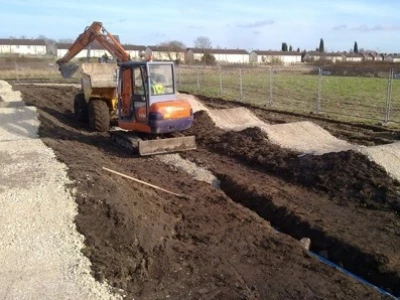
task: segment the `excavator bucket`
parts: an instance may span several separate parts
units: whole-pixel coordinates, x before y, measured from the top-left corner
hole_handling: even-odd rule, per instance
[[[65,64],[60,66],[60,72],[63,78],[67,79],[72,77],[80,67],[79,66],[79,65],[72,63],[68,63],[70,64]]]
[[[169,138],[165,139],[149,140],[140,140],[138,143],[138,152],[141,156],[145,156],[158,154],[178,152],[197,149],[196,148],[195,136],[184,136],[186,137]]]

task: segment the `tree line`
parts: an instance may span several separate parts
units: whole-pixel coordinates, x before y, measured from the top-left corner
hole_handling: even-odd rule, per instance
[[[168,41],[160,42],[159,46],[169,48],[169,52],[174,53],[178,53],[182,50],[187,48],[183,42],[176,40],[172,40]],[[193,42],[193,47],[203,49],[212,49],[213,47],[210,38],[203,36],[198,36]],[[66,38],[56,40],[48,38],[44,35],[40,35],[35,39],[41,39],[45,40],[47,45],[51,46],[58,42],[59,43],[71,43],[75,40]],[[282,42],[281,49],[282,52],[291,52],[296,51],[297,52],[301,52],[300,48],[299,47],[295,50],[292,46],[286,42]],[[322,53],[325,52],[325,46],[323,38],[321,38],[318,47],[317,46],[314,51]],[[357,41],[355,41],[353,47],[350,51],[356,53],[363,52],[367,52],[369,50],[359,49]],[[19,39],[27,39],[26,35],[22,35]],[[10,35],[9,39],[15,39],[16,37]],[[217,46],[216,48],[218,49],[221,47]],[[305,50],[302,51],[304,53],[307,51]],[[171,59],[173,59],[172,56],[171,54]]]
[[[292,45],[287,46],[289,45],[285,42],[282,42],[281,49],[282,52],[292,52],[293,50],[293,49]],[[325,52],[325,48],[324,41],[321,37],[319,44],[319,46],[315,48],[315,51],[318,52],[322,53]],[[367,51],[369,50],[359,49],[362,51],[359,51],[358,45],[357,41],[355,41],[353,47],[354,48],[349,51],[352,52],[357,53]],[[300,52],[300,48],[297,48],[296,52]],[[306,50],[301,51],[304,52],[306,52]],[[368,51],[371,52],[373,51]]]

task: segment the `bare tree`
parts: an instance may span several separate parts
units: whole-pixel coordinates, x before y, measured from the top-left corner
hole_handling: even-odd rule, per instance
[[[63,39],[59,39],[58,42],[61,43],[72,43],[75,41],[73,39],[67,38],[61,38]]]
[[[36,39],[43,40],[45,41],[46,47],[46,53],[50,55],[55,55],[57,54],[56,41],[53,39],[48,38],[44,35],[41,34],[37,36]]]
[[[176,62],[180,61],[182,58],[181,56],[183,52],[184,52],[186,47],[184,43],[180,41],[174,40],[170,41],[167,41],[160,44],[161,47],[165,48],[165,51],[162,51],[168,56],[169,60],[172,60]]]
[[[198,36],[194,41],[194,47],[196,48],[207,49],[211,49],[212,47],[212,45],[211,41],[208,37],[202,36]]]

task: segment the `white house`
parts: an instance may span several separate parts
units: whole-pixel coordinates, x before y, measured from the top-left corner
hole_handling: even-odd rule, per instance
[[[101,58],[106,52],[109,57],[112,55],[107,51],[99,44],[97,42],[93,42],[90,46],[79,52],[74,58],[84,58],[88,57],[88,50],[90,57],[94,57]],[[139,60],[143,57],[146,47],[144,46],[125,44],[127,45],[122,45],[123,47],[133,60]],[[63,57],[68,51],[68,50],[72,45],[72,43],[56,43],[57,53],[57,57]]]
[[[32,55],[44,55],[47,53],[47,49],[46,45],[45,40],[41,39],[0,39],[0,54],[9,54]]]
[[[327,61],[335,63],[338,62],[347,60],[347,56],[343,53],[337,52],[324,52],[310,51],[305,54],[303,58],[303,61],[307,62],[320,61]]]
[[[95,41],[94,41],[87,47],[79,52],[74,58],[78,58],[94,57],[99,58],[107,54],[107,56],[111,57],[111,54]],[[67,53],[69,49],[72,45],[72,43],[56,43],[57,53],[57,57],[62,57]]]
[[[72,43],[56,43],[57,55],[58,58],[62,57],[67,53],[69,49],[72,45]],[[84,58],[88,57],[88,51],[89,50],[85,49],[81,51],[76,55],[75,54],[75,58]],[[90,56],[93,57],[93,54],[91,50],[90,52]]]
[[[368,53],[372,56],[373,59],[371,60],[376,61],[383,61],[384,59],[384,55],[382,54],[380,54],[376,52],[370,52],[372,53]]]
[[[363,60],[363,55],[358,53],[350,53],[346,54],[346,61],[351,62],[362,62]]]
[[[146,47],[144,46],[139,45],[125,44],[127,45],[122,45],[124,49],[128,52],[132,60],[140,60],[144,58]]]
[[[220,63],[231,64],[245,64],[249,63],[249,54],[246,50],[242,49],[208,49],[192,48],[188,48],[185,54],[185,62],[189,62],[188,63],[196,61],[201,61],[205,53],[215,56],[216,62]]]
[[[249,62],[253,64],[271,64],[286,65],[284,66],[298,64],[302,62],[302,54],[299,52],[290,51],[292,52],[275,51],[253,50],[249,56]]]
[[[175,60],[184,61],[185,59],[185,50],[168,46],[160,46],[154,45],[152,46],[147,46],[145,52],[145,57],[147,58],[151,56],[153,60],[158,61],[177,61]]]
[[[249,62],[249,54],[246,50],[242,49],[213,49],[214,51],[210,53],[215,57],[217,62],[223,63],[234,64],[248,64]]]
[[[392,56],[393,60],[391,60],[395,63],[399,63],[400,61],[400,55],[399,54],[395,54],[393,55]]]

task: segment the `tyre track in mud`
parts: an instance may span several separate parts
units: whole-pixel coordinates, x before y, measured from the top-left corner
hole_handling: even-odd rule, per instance
[[[160,299],[167,297],[181,299],[266,299],[330,298],[333,294],[338,299],[373,299],[384,298],[375,291],[320,263],[306,254],[297,241],[285,235],[276,233],[266,222],[250,211],[234,203],[223,192],[211,188],[208,184],[197,182],[173,167],[160,163],[156,158],[134,158],[128,153],[113,145],[106,135],[88,132],[73,121],[71,117],[72,100],[76,90],[63,88],[17,87],[22,90],[25,101],[39,108],[41,124],[40,135],[45,143],[54,149],[58,157],[69,166],[69,176],[76,182],[79,215],[76,221],[79,229],[86,237],[86,247],[83,252],[91,259],[94,276],[99,280],[107,280],[112,286],[124,289],[127,295],[139,299]],[[198,160],[203,159],[203,165],[207,166],[211,161],[218,169],[214,172],[223,179],[224,171],[232,176],[239,186],[248,175],[237,162],[232,162],[230,168],[225,164],[230,158],[201,149],[187,154]],[[100,169],[104,165],[169,189],[190,195],[192,200],[186,201],[147,190],[128,181],[104,174]],[[289,185],[295,194],[304,191],[293,185]],[[262,178],[258,185],[268,185],[267,178]],[[250,170],[259,175],[259,171]]]

